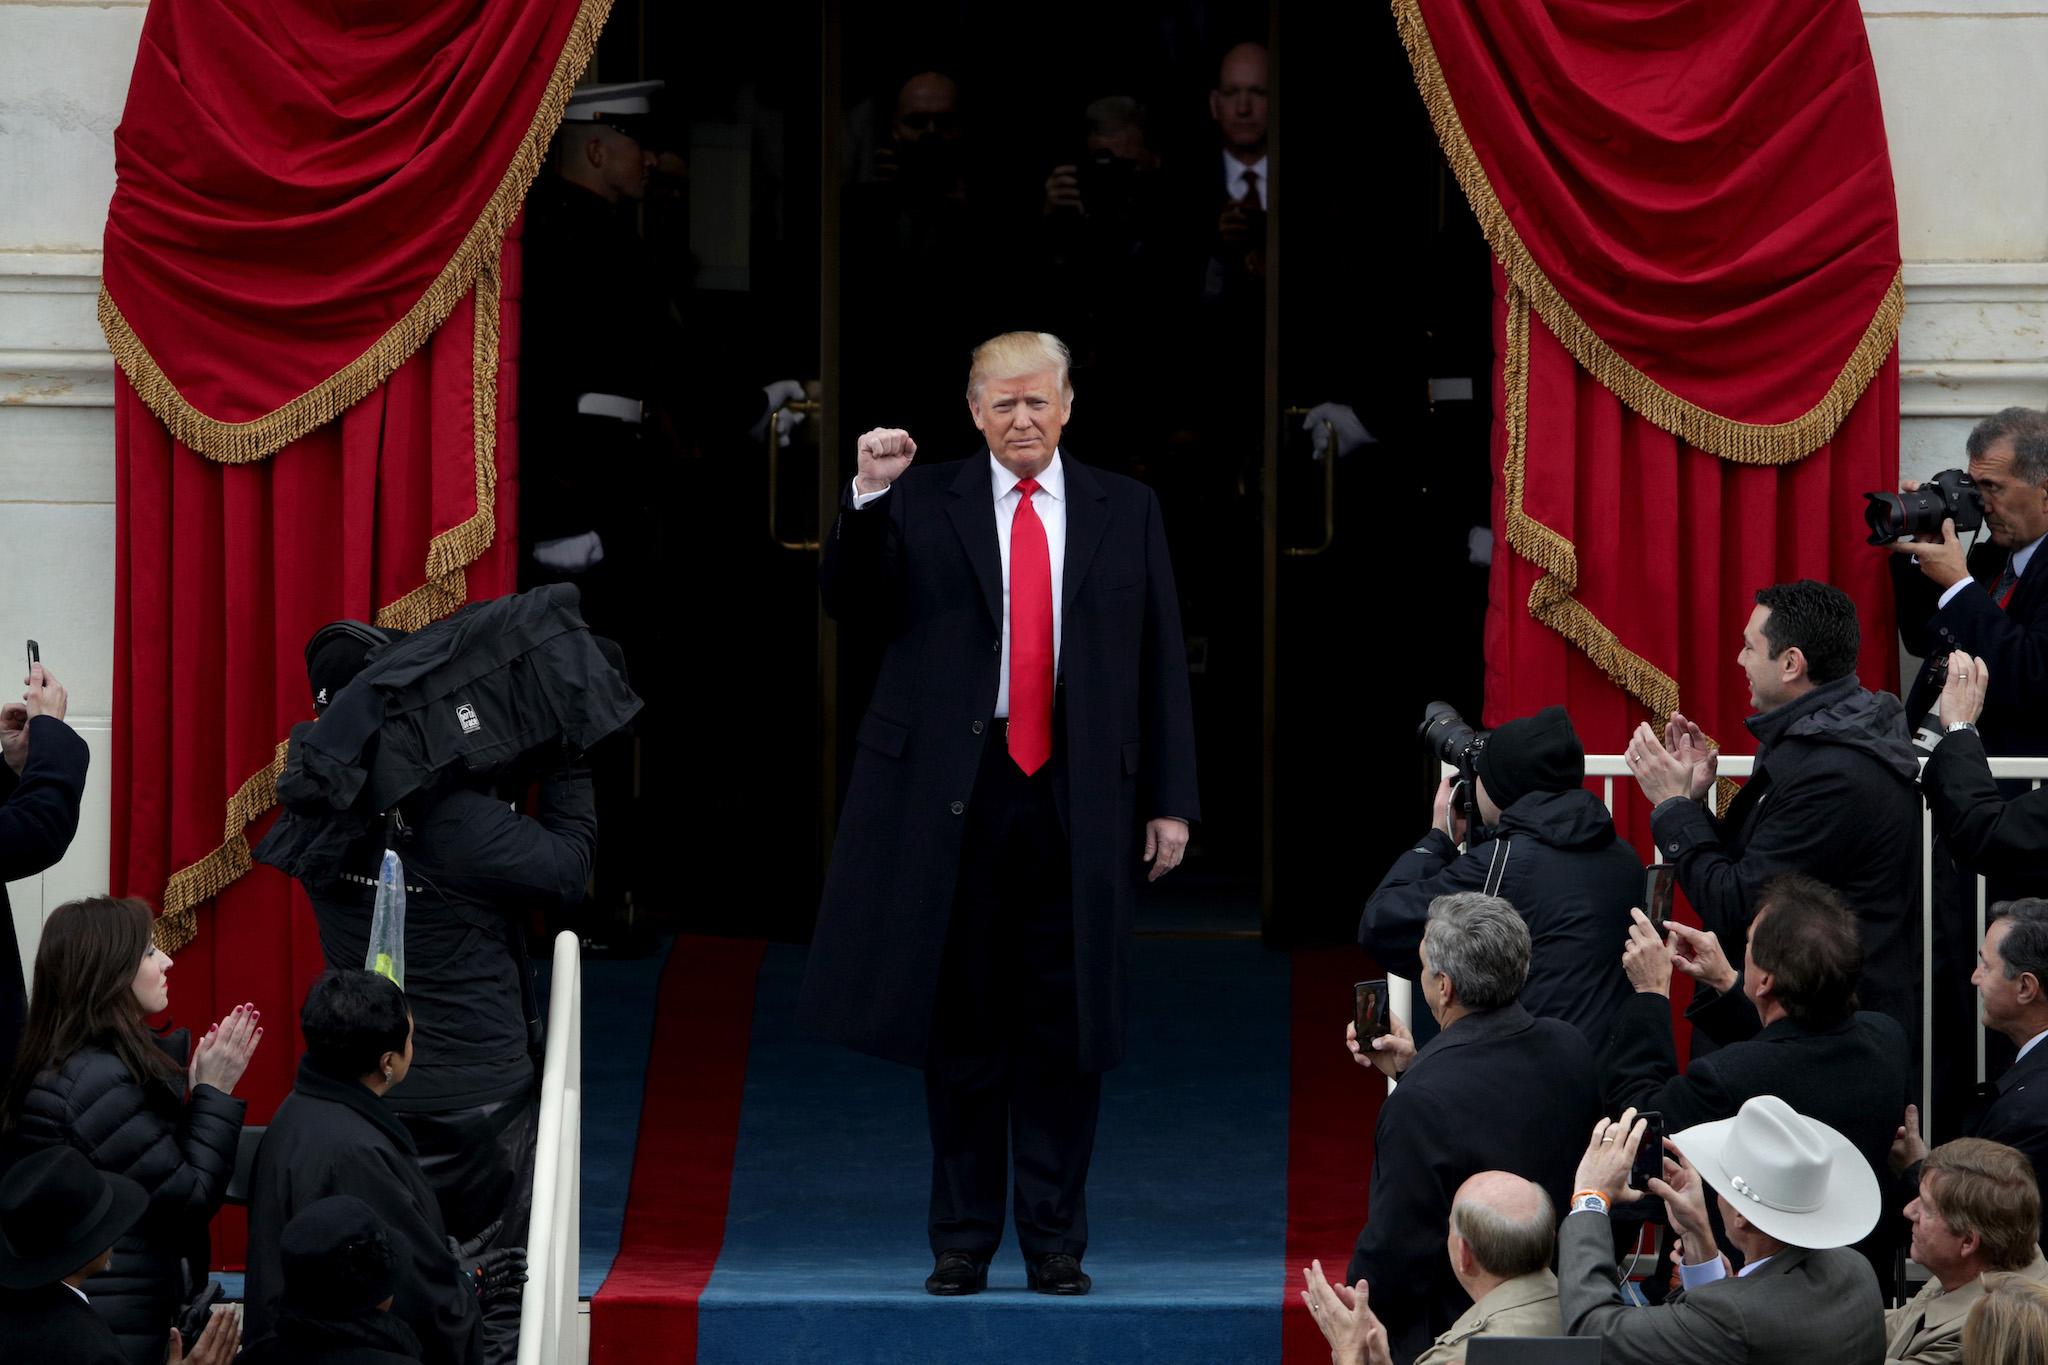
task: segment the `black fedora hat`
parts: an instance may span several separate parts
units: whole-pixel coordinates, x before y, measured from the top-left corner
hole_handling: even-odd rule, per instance
[[[75,1272],[109,1248],[143,1214],[148,1198],[140,1185],[125,1177],[101,1172],[73,1147],[45,1148],[19,1161],[0,1184],[0,1288],[27,1289],[52,1284]]]

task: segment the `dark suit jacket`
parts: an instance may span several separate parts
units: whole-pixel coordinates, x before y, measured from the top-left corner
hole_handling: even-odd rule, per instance
[[[1726,1279],[1672,1296],[1662,1305],[1648,1308],[1625,1305],[1618,1290],[1611,1228],[1607,1217],[1591,1212],[1568,1215],[1559,1229],[1559,1287],[1564,1327],[1570,1335],[1603,1337],[1603,1365],[1811,1365],[1880,1365],[1884,1358],[1883,1306],[1875,1278],[1862,1258],[1849,1250],[1786,1248],[1750,1277]]]
[[[826,609],[839,619],[862,621],[888,638],[872,702],[858,729],[858,747],[810,954],[800,1010],[805,1028],[830,1040],[910,1065],[923,1065],[962,848],[965,819],[998,689],[1004,588],[986,451],[960,463],[913,467],[864,510],[844,509],[827,540],[822,585]],[[1070,844],[1081,1067],[1106,1070],[1122,1056],[1127,943],[1141,864],[1143,821],[1158,817],[1198,818],[1192,719],[1176,589],[1158,502],[1143,483],[1083,466],[1062,449],[1067,496],[1058,705],[1065,720],[1054,762]]]
[[[1907,716],[1916,727],[1940,693],[1930,673],[1931,660],[1957,648],[1986,660],[1991,683],[1979,723],[1991,751],[2003,755],[2048,755],[2048,546],[2036,551],[2003,611],[1989,593],[2007,562],[2009,552],[1986,541],[1968,556],[1971,575],[1986,591],[1961,590],[1946,607],[1936,608],[1941,591],[1901,554],[1891,560],[1900,637],[1908,651],[1926,660],[1907,695]]]
[[[1453,1276],[1444,1243],[1452,1199],[1461,1182],[1482,1170],[1503,1169],[1541,1184],[1558,1209],[1568,1205],[1571,1181],[1599,1108],[1591,1052],[1578,1030],[1558,1020],[1534,1018],[1519,1003],[1464,1017],[1422,1048],[1380,1110],[1376,1131],[1367,1225],[1361,1233],[1345,1281],[1369,1280],[1374,1310],[1386,1327],[1396,1362],[1410,1361],[1471,1304]]]
[[[90,755],[85,741],[61,720],[39,715],[28,724],[29,756],[19,777],[5,764],[0,762],[0,1071],[12,1066],[27,1008],[24,978],[5,883],[40,874],[61,859],[76,832]]]
[[[127,1365],[112,1330],[70,1287],[60,1283],[25,1291],[0,1291],[0,1342],[5,1342],[4,1358],[34,1361],[57,1365]]]
[[[2009,883],[2022,895],[2048,894],[2048,787],[2026,791],[2007,802],[1990,772],[1983,739],[1976,732],[1960,731],[1944,736],[1923,769],[1922,788],[1932,813],[1935,832],[1962,871]]]
[[[2009,1145],[2024,1154],[2032,1164],[2041,1187],[2048,1188],[2048,1042],[2035,1047],[1994,1082],[1986,1082],[1964,1120],[1964,1134]],[[2044,1215],[2043,1235],[2048,1238],[2048,1215]]]

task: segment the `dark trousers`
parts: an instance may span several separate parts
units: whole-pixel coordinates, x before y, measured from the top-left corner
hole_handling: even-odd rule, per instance
[[[527,1246],[538,1123],[538,1103],[529,1093],[513,1098],[436,1113],[401,1112],[400,1118],[417,1143],[419,1166],[436,1196],[449,1235],[465,1243],[496,1223],[500,1225],[485,1248]],[[482,1365],[511,1365],[517,1358],[520,1305],[516,1299],[489,1304],[483,1312]]]
[[[1014,1163],[1014,1206],[1020,1244],[1027,1259],[1058,1253],[1081,1257],[1087,1241],[1085,1189],[1099,1109],[1100,1075],[1080,1072],[1070,862],[1055,795],[1063,761],[1057,741],[1053,760],[1028,779],[1008,757],[1005,722],[993,722],[966,813],[967,827],[926,1068],[926,1096],[934,1159],[928,1231],[934,1254],[955,1249],[988,1261],[1002,1240],[1007,1169]]]

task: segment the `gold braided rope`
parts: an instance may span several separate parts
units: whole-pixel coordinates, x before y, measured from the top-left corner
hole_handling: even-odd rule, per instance
[[[1392,0],[1393,13],[1422,97],[1446,157],[1477,218],[1486,239],[1510,279],[1579,364],[1639,415],[1697,448],[1741,464],[1774,465],[1795,462],[1827,442],[1883,366],[1894,345],[1904,309],[1903,272],[1895,274],[1866,329],[1827,392],[1809,411],[1790,421],[1768,424],[1745,423],[1713,413],[1669,391],[1615,351],[1584,322],[1535,262],[1499,200],[1468,137],[1447,86],[1417,0]]]
[[[463,522],[430,538],[422,585],[376,611],[379,626],[414,631],[456,610],[467,601],[466,570],[494,544],[496,526],[498,381],[501,361],[502,236],[509,214],[500,224],[490,252],[473,266],[472,394],[474,510]],[[254,866],[245,830],[276,805],[276,784],[284,769],[288,742],[279,742],[269,765],[250,776],[227,802],[222,842],[204,856],[172,874],[165,887],[154,939],[166,953],[181,950],[197,936],[197,905],[217,896]],[[529,129],[529,143],[539,127],[544,148],[588,60],[609,8],[609,0],[585,0],[543,100],[543,111],[552,110],[549,121]],[[538,161],[518,184],[514,212],[538,168]],[[102,317],[119,316],[102,288]],[[441,310],[434,326],[445,320],[452,304]],[[303,430],[276,442],[280,446],[304,434]],[[182,443],[193,445],[165,418]],[[241,462],[229,456],[212,455],[223,462]]]
[[[110,348],[130,385],[182,445],[223,464],[258,461],[334,419],[375,390],[428,340],[488,268],[495,269],[504,235],[540,170],[569,98],[588,63],[609,12],[611,0],[582,0],[539,104],[496,189],[449,261],[415,304],[361,355],[330,377],[272,411],[245,422],[221,422],[198,411],[160,369],[103,284],[98,297],[98,316]]]

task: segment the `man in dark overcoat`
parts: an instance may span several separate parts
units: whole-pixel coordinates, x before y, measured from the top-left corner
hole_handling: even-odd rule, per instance
[[[1192,721],[1177,598],[1158,502],[1145,485],[1073,462],[1059,444],[1072,401],[1065,346],[1046,333],[1005,333],[975,350],[967,402],[987,447],[961,463],[910,469],[916,446],[906,431],[876,430],[859,439],[859,473],[827,542],[822,585],[827,611],[886,640],[873,701],[858,730],[858,749],[814,937],[801,1006],[805,1028],[828,1039],[924,1070],[934,1158],[929,1230],[935,1265],[928,1291],[958,1295],[979,1290],[1003,1235],[1006,1157],[1014,1136],[1015,1208],[1029,1286],[1044,1293],[1087,1293],[1085,1188],[1103,1073],[1122,1058],[1129,935],[1139,873],[1157,878],[1180,862],[1197,808]]]

